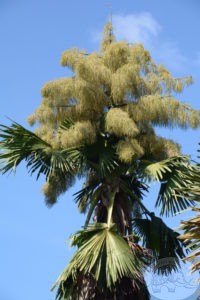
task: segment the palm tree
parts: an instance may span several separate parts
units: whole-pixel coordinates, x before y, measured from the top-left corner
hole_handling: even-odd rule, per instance
[[[75,178],[82,176],[86,179],[82,190],[76,193],[75,198],[80,211],[87,214],[84,228],[72,236],[72,245],[78,248],[69,264],[56,282],[57,290],[57,299],[132,299],[149,300],[149,293],[144,278],[144,270],[149,263],[165,257],[174,257],[174,266],[169,266],[159,271],[166,273],[179,267],[179,259],[184,257],[183,244],[178,238],[178,234],[167,226],[161,219],[147,209],[142,201],[149,188],[149,182],[154,181],[160,182],[160,189],[155,205],[161,208],[161,216],[173,214],[193,205],[193,200],[178,195],[174,192],[177,187],[186,187],[184,174],[191,168],[187,157],[179,155],[179,145],[172,141],[156,135],[154,126],[179,126],[183,128],[199,126],[199,112],[175,99],[171,94],[181,92],[183,88],[192,82],[191,78],[175,79],[163,66],[157,65],[153,62],[149,53],[140,45],[116,42],[112,30],[112,24],[108,23],[105,28],[101,51],[91,54],[75,49],[64,52],[61,61],[62,65],[69,67],[73,73],[73,77],[56,80],[46,84],[42,90],[43,100],[41,105],[29,119],[30,124],[38,123],[39,127],[34,134],[15,122],[10,126],[1,125],[0,138],[1,136],[0,148],[1,172],[14,171],[21,161],[25,160],[30,174],[36,173],[38,178],[41,174],[45,174],[46,182],[43,189],[47,205],[53,205],[61,194],[74,183]]]
[[[185,259],[193,262],[192,267],[192,272],[200,271],[200,238],[199,234],[200,230],[200,210],[199,206],[200,196],[200,167],[198,163],[196,163],[191,170],[186,173],[183,180],[187,183],[186,187],[179,189],[178,192],[182,194],[184,198],[187,194],[189,196],[187,197],[195,202],[195,206],[191,206],[191,210],[196,214],[189,219],[185,221],[181,221],[182,224],[180,228],[183,232],[179,239],[185,242],[192,251]]]
[[[68,177],[83,173],[87,170],[88,176],[84,188],[76,194],[76,201],[81,211],[87,211],[87,215],[84,229],[72,236],[72,246],[79,246],[77,251],[66,269],[56,282],[59,286],[57,295],[58,299],[131,299],[135,297],[139,299],[149,299],[148,291],[143,276],[143,272],[151,259],[156,260],[166,257],[175,257],[174,270],[178,267],[179,261],[184,255],[181,242],[177,239],[178,234],[165,225],[163,221],[147,209],[142,202],[143,194],[149,190],[146,182],[153,180],[161,182],[161,187],[156,204],[161,206],[162,214],[174,213],[193,204],[186,198],[180,198],[177,202],[177,196],[173,194],[174,186],[180,186],[183,177],[188,170],[188,159],[183,156],[166,159],[156,163],[145,160],[138,160],[127,166],[121,163],[116,156],[108,138],[104,142],[104,146],[101,145],[102,137],[92,146],[97,150],[92,152],[91,146],[58,150],[15,122],[9,127],[1,125],[1,148],[5,150],[1,154],[2,172],[14,170],[21,161],[25,160],[30,173],[37,172],[37,178],[42,174],[46,175],[47,184],[51,184],[51,180],[56,180],[56,187],[61,193]],[[49,203],[52,203],[52,198],[59,192],[54,190],[52,194],[48,195]],[[143,248],[138,243],[138,238],[143,239]],[[89,225],[92,214],[94,223]],[[65,122],[61,127],[68,130]],[[165,268],[162,272],[171,272]]]

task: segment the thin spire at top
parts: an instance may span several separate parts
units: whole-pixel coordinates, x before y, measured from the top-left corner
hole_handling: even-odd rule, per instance
[[[110,11],[110,25],[111,23],[110,32],[110,43],[114,42],[113,41],[113,36],[114,36],[113,32],[113,28],[112,15],[112,3],[110,3],[108,4]]]
[[[110,22],[112,25],[112,3],[110,2],[106,5],[109,7],[110,15]]]
[[[109,3],[107,4],[110,10],[110,16],[109,20],[110,19],[106,24],[104,28],[103,37],[101,45],[101,50],[103,50],[104,51],[107,47],[108,46],[114,42],[115,42],[115,37],[113,32],[113,28],[112,11],[112,5],[113,4]]]

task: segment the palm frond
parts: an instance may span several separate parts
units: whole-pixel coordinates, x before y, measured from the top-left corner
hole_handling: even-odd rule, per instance
[[[100,178],[103,178],[110,175],[119,165],[117,159],[116,155],[115,150],[112,145],[108,145],[105,140],[100,139],[96,144],[90,146],[87,150],[88,164],[90,165],[91,169],[93,169],[96,171]],[[91,153],[93,153],[92,157]],[[95,153],[95,157],[93,156]]]
[[[53,149],[51,145],[39,138],[37,135],[15,122],[13,122],[11,126],[0,125],[0,136],[2,139],[0,142],[0,147],[1,151],[0,155],[1,167],[1,172],[5,173],[9,171],[15,171],[16,167],[24,160],[26,161],[26,165],[31,175],[37,171],[37,178],[43,173],[47,178],[59,170],[59,174],[63,174],[66,176],[67,173],[73,173],[74,167],[69,158],[68,152],[65,150],[57,150]]]
[[[101,186],[98,188],[97,188],[93,194],[93,196],[91,197],[89,210],[87,216],[85,223],[85,226],[88,226],[89,223],[92,215],[99,200],[99,198],[101,191]]]
[[[88,171],[86,179],[83,185],[83,188],[74,194],[73,196],[75,196],[75,201],[78,205],[78,207],[81,213],[85,213],[90,203],[90,200],[95,190],[101,182],[95,171],[90,169]]]
[[[153,163],[150,161],[142,161],[140,165],[140,168],[141,172],[139,172],[139,176],[141,176],[142,177],[144,181],[150,182],[155,181],[160,181],[162,180],[165,173],[167,172],[171,172],[170,166],[168,165],[169,161],[163,160],[164,161],[154,162]],[[141,168],[142,165],[142,170]]]
[[[94,188],[95,190],[96,185],[92,185],[92,186],[89,185],[84,187],[73,195],[74,197],[75,195],[75,201],[78,205],[80,212],[85,213],[87,208],[89,204],[89,200],[90,198],[93,194]]]
[[[175,215],[180,212],[187,209],[189,207],[195,205],[194,201],[188,197],[188,194],[183,194],[177,190],[187,186],[187,182],[184,181],[181,172],[180,168],[179,170],[173,170],[169,177],[166,181],[161,183],[160,189],[158,195],[155,206],[160,207],[161,205],[161,210],[160,214],[163,215],[169,216],[169,214]]]
[[[138,176],[142,178],[144,179],[142,180],[149,182],[156,181],[161,182],[166,180],[171,172],[175,169],[177,169],[181,166],[186,168],[189,164],[190,159],[186,156],[178,156],[174,157],[171,157],[162,161],[154,162],[146,160],[142,160],[137,164],[137,168]]]
[[[160,190],[157,199],[156,203],[156,207],[161,206],[161,215],[169,216],[170,213],[174,215],[179,212],[184,210],[191,206],[195,206],[195,202],[189,197],[189,193],[183,193],[182,191],[187,188],[191,181],[188,176],[194,169],[194,165],[190,164],[188,160],[183,157],[183,159],[179,160],[174,159],[172,164],[170,167],[171,173],[167,172],[165,173],[161,182]]]
[[[111,147],[105,147],[104,151],[101,152],[99,156],[99,163],[100,171],[102,175],[102,177],[104,177],[109,174],[113,172],[114,169],[119,166],[114,149]]]
[[[183,241],[187,244],[187,248],[190,248],[191,252],[185,259],[192,262],[192,272],[199,271],[200,269],[200,233],[199,235],[200,229],[200,210],[199,206],[200,200],[200,165],[197,163],[187,170],[189,171],[184,173],[184,179],[188,184],[178,189],[177,192],[181,197],[188,197],[194,204],[191,210],[196,214],[189,219],[185,221],[181,221],[182,226],[181,224],[180,229],[184,232],[178,238]],[[195,208],[194,205],[198,205]]]
[[[106,141],[100,136],[94,144],[86,145],[77,147],[77,148],[72,147],[72,148],[66,150],[69,158],[73,163],[75,165],[79,166],[80,170],[86,168],[92,170],[97,174],[100,179],[110,175],[119,165],[116,155],[114,147]]]
[[[138,178],[143,181],[148,182],[156,181],[160,183],[160,188],[156,202],[155,207],[161,207],[161,215],[169,216],[169,213],[173,215],[179,212],[188,208],[189,206],[194,205],[193,199],[189,198],[187,193],[181,193],[181,189],[185,189],[188,185],[189,181],[188,177],[185,176],[195,168],[190,162],[189,158],[185,156],[179,156],[173,157],[158,162],[154,162],[143,160],[137,162],[126,171],[130,174],[137,174]]]
[[[183,196],[187,196],[190,200],[194,200],[196,204],[196,202],[200,202],[200,188],[199,190],[200,182],[200,165],[198,164],[196,164],[191,167],[193,168],[189,168],[187,173],[184,174],[184,179],[187,183],[188,184],[181,188],[176,192],[181,192],[179,193]]]
[[[197,214],[189,220],[187,221],[181,221],[182,225],[181,224],[180,230],[183,230],[184,232],[183,234],[179,236],[179,239],[184,241],[192,251],[190,255],[189,255],[184,259],[186,259],[193,262],[192,267],[192,272],[199,271],[200,269],[200,233],[199,235],[200,229],[200,207],[195,207],[197,208],[192,208],[192,211],[196,212]]]
[[[130,249],[126,241],[117,233],[115,225],[113,223],[109,229],[106,223],[96,223],[87,227],[87,229],[77,232],[72,238],[72,246],[78,246],[78,249],[67,267],[57,280],[53,288],[53,289],[58,285],[61,287],[65,285],[68,281],[78,284],[77,279],[77,273],[86,276],[90,275],[95,281],[97,286],[100,290],[107,289],[113,290],[120,281],[121,279],[125,277],[133,279],[142,280],[142,276],[141,273],[144,267],[142,262],[136,257]],[[62,290],[62,296],[67,297],[70,291],[66,290]],[[61,297],[57,298],[61,300]]]
[[[133,231],[137,234],[142,238],[144,247],[152,250],[153,255],[156,261],[159,259],[171,257],[174,258],[174,265],[164,266],[164,268],[160,268],[158,271],[164,274],[172,271],[172,269],[176,271],[179,266],[179,260],[185,257],[183,249],[183,245],[178,238],[179,234],[170,228],[163,222],[161,218],[156,217],[152,212],[150,219],[134,219],[132,225],[133,223]]]

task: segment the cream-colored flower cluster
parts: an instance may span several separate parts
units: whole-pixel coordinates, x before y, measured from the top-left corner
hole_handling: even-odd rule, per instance
[[[112,30],[112,24],[108,23],[103,34],[103,39],[100,51],[87,54],[84,50],[72,49],[65,51],[61,58],[61,65],[70,69],[72,73],[71,77],[63,78],[49,82],[42,88],[43,99],[40,106],[28,120],[31,125],[37,122],[39,126],[35,132],[58,149],[62,149],[95,143],[99,135],[103,132],[116,138],[116,153],[122,162],[128,163],[143,156],[150,156],[155,160],[179,154],[179,146],[171,140],[158,137],[153,129],[154,125],[171,127],[178,126],[184,128],[191,127],[196,128],[200,122],[200,116],[198,111],[176,99],[175,94],[182,92],[184,88],[192,83],[192,77],[174,79],[169,71],[162,65],[157,65],[152,59],[149,52],[140,44],[128,44],[124,42],[116,42]],[[68,118],[73,121],[73,125],[66,130],[59,130],[59,125]]]

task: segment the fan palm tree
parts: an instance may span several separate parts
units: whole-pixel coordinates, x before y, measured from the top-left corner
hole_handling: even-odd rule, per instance
[[[189,261],[193,262],[192,267],[192,272],[200,271],[200,234],[199,236],[200,228],[200,210],[199,206],[200,198],[200,168],[199,164],[195,164],[192,170],[188,171],[185,175],[184,181],[187,182],[186,187],[177,190],[182,193],[184,198],[187,194],[189,199],[195,201],[195,206],[191,206],[191,210],[196,214],[189,219],[185,221],[181,221],[182,224],[180,228],[184,233],[178,238],[183,241],[192,249],[192,253],[189,254],[185,259],[189,260]]]
[[[42,90],[43,100],[41,105],[29,119],[30,124],[39,123],[39,127],[34,134],[15,122],[10,126],[1,125],[0,138],[1,136],[0,148],[1,172],[14,171],[21,161],[25,160],[29,173],[37,173],[37,178],[42,174],[47,178],[43,190],[47,205],[53,205],[61,194],[74,183],[75,178],[82,176],[86,179],[83,188],[75,194],[75,199],[80,211],[87,214],[84,228],[72,236],[72,245],[78,248],[69,264],[56,282],[57,290],[57,299],[132,299],[149,300],[149,293],[144,278],[144,271],[149,262],[165,257],[174,257],[174,265],[159,270],[166,273],[178,268],[180,259],[184,257],[183,244],[178,238],[178,234],[167,226],[161,219],[147,209],[142,202],[144,195],[148,192],[150,181],[160,181],[160,189],[155,205],[161,209],[160,214],[168,216],[184,209],[193,204],[193,200],[186,197],[179,197],[175,191],[176,187],[186,187],[184,174],[191,168],[188,157],[179,155],[179,145],[172,141],[156,135],[154,126],[166,126],[195,127],[199,126],[199,112],[175,99],[171,94],[181,92],[184,87],[191,83],[191,78],[176,79],[162,66],[156,65],[142,45],[132,45],[116,42],[112,32],[112,24],[108,23],[105,28],[101,51],[89,55],[85,52],[74,49],[64,52],[60,63],[72,69],[73,76],[47,83]]]
[[[155,163],[147,160],[137,160],[128,165],[122,164],[117,157],[113,147],[113,141],[101,136],[97,142],[91,146],[83,146],[75,148],[56,150],[49,144],[17,123],[13,123],[10,127],[1,125],[1,148],[5,150],[0,155],[2,163],[1,169],[3,173],[16,168],[21,161],[25,160],[30,174],[37,172],[37,178],[43,173],[46,177],[47,184],[55,184],[55,188],[46,195],[49,206],[56,196],[65,189],[65,184],[77,174],[87,174],[87,179],[82,190],[76,193],[76,201],[80,210],[87,213],[84,229],[78,232],[72,236],[72,246],[79,246],[77,251],[68,266],[58,279],[55,286],[59,285],[57,299],[131,299],[135,296],[139,299],[149,299],[149,294],[143,276],[143,272],[150,261],[170,256],[175,258],[174,270],[179,266],[179,259],[184,257],[182,245],[178,238],[178,234],[168,227],[165,223],[146,208],[142,202],[143,194],[148,191],[148,182],[153,181],[159,181],[161,186],[156,205],[161,207],[161,214],[175,213],[194,203],[186,198],[179,198],[174,192],[175,188],[184,185],[183,179],[190,166],[187,157],[182,156],[170,158]],[[66,122],[60,126],[64,130],[68,130]],[[169,269],[165,268],[162,272],[170,272],[172,267],[170,264]],[[142,242],[142,246],[138,244],[139,237]],[[93,215],[93,224],[89,223]]]

